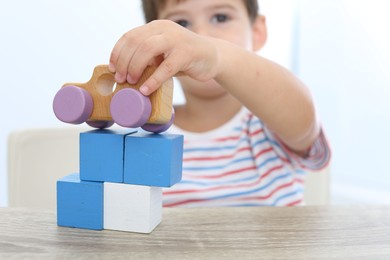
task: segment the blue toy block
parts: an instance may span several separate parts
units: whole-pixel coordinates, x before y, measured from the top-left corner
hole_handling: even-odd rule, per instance
[[[155,134],[137,133],[126,136],[125,145],[124,183],[136,185],[140,185],[160,187],[170,187],[181,180],[182,174],[183,144],[183,135],[163,134]]]
[[[57,180],[57,224],[61,226],[81,228],[97,230],[103,230],[103,206],[104,186],[102,182],[97,182],[81,181],[78,174],[72,174]]]
[[[86,132],[80,134],[80,179],[84,181],[91,181],[112,182],[121,183],[123,182],[124,164],[124,155],[125,135],[137,132],[135,131],[94,130]]]

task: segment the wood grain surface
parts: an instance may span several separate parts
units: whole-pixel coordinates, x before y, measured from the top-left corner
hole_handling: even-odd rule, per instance
[[[340,206],[336,207],[248,208],[196,208],[192,209],[176,208],[164,208],[162,223],[150,234],[140,234],[105,230],[97,231],[57,227],[55,212],[49,211],[11,208],[0,208],[0,259],[151,259],[390,259],[390,206]]]

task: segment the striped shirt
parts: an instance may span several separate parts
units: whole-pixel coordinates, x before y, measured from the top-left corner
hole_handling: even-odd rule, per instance
[[[303,158],[298,156],[287,149],[264,125],[259,119],[243,107],[230,121],[218,128],[205,133],[191,133],[172,125],[169,132],[184,135],[183,170],[182,181],[170,188],[164,189],[163,202],[165,207],[201,207],[224,206],[284,206],[301,205],[303,201],[303,187],[306,168],[313,170],[324,168],[330,159],[330,150],[325,138],[322,133],[312,146],[307,157]]]

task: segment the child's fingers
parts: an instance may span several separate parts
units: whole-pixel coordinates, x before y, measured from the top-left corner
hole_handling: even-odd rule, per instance
[[[148,37],[148,33],[142,26],[137,28],[133,29],[122,35],[122,37],[118,40],[110,54],[109,64],[109,68],[111,72],[120,72],[120,74],[126,74],[127,66],[128,68],[129,56],[131,57],[137,45],[144,40],[144,38]]]
[[[145,95],[147,96],[154,92],[156,90],[166,81],[177,74],[179,72],[180,68],[180,63],[176,61],[175,63],[176,58],[174,53],[167,58],[159,65],[155,71],[144,83],[140,88],[140,92]]]
[[[164,60],[165,53],[169,53],[172,49],[171,44],[161,35],[155,35],[148,38],[143,41],[138,47],[135,51],[128,65],[127,71],[129,83],[134,84],[138,81],[146,67],[155,61],[157,57],[161,57],[159,64]]]
[[[127,70],[129,66],[129,64],[131,60],[135,50],[130,46],[124,46],[121,51],[116,63],[115,68],[116,73],[115,74],[115,78],[116,82],[121,83],[125,82],[127,78]]]
[[[116,72],[116,67],[118,59],[122,50],[126,43],[127,39],[124,34],[117,42],[111,52],[109,62],[109,70],[112,72]]]
[[[124,36],[123,41],[118,42],[118,48],[113,48],[115,49],[112,53],[112,60],[110,60],[111,66],[114,67],[115,77],[116,82],[121,83],[125,82],[127,78],[128,74],[128,68],[132,58],[142,39],[134,39],[129,36]]]

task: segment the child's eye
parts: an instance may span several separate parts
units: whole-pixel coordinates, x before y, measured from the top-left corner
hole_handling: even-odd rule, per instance
[[[211,22],[214,23],[222,23],[226,22],[230,19],[227,15],[223,14],[217,14],[215,15],[211,18]]]
[[[186,20],[182,19],[180,20],[176,20],[175,22],[180,25],[186,28],[189,26],[189,22]]]

